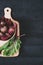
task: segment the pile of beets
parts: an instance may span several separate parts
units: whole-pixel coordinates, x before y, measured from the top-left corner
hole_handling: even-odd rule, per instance
[[[0,40],[7,40],[12,37],[15,31],[16,25],[17,24],[13,24],[13,22],[9,19],[2,17],[0,20]]]

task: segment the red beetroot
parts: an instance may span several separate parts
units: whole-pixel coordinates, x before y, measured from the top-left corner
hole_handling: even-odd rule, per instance
[[[1,26],[0,24],[0,28],[1,30]]]
[[[1,21],[0,25],[3,26],[5,25],[4,21]]]
[[[7,24],[8,25],[12,25],[12,21],[9,19],[5,19],[5,21]]]
[[[8,33],[4,34],[8,37],[10,37],[12,36]]]
[[[7,31],[7,27],[5,26],[3,27],[1,27],[1,32],[5,33]]]
[[[1,40],[7,40],[9,38],[7,36],[3,36],[2,35]]]
[[[13,34],[14,32],[14,30],[11,26],[8,31],[9,34]]]
[[[3,35],[0,31],[0,36],[4,36]]]
[[[15,31],[16,25],[16,23],[14,23],[9,19],[3,17],[0,21],[0,39],[3,40],[9,40],[7,39],[11,38]]]

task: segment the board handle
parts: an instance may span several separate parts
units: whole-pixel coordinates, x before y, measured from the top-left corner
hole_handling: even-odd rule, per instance
[[[4,17],[10,19],[11,19],[11,8],[7,7],[5,8],[4,9]]]

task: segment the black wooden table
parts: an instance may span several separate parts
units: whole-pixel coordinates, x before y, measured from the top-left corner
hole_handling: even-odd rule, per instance
[[[22,42],[20,54],[17,58],[1,58],[0,56],[0,65],[4,65],[2,64],[7,65],[5,64],[10,65],[43,65],[43,0],[0,0],[0,17],[4,16],[3,15],[3,9],[6,7],[11,7],[12,9],[12,17],[20,22],[20,24],[21,34],[25,33],[27,35],[21,38]]]

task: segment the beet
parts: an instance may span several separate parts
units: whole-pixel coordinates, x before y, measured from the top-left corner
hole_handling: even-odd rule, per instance
[[[4,23],[5,22],[1,21],[1,25],[4,25]]]
[[[0,32],[0,36],[3,36],[3,33]]]
[[[11,35],[7,33],[6,34],[1,36],[1,40],[7,40],[12,37],[11,36]]]
[[[11,26],[12,25],[13,25],[12,21],[9,19],[5,19],[6,24]]]
[[[9,34],[13,34],[14,33],[14,29],[10,27],[8,31]]]
[[[12,36],[8,33],[5,34],[8,38]]]
[[[5,33],[7,31],[7,27],[5,26],[3,27],[1,27],[1,32]]]
[[[1,30],[1,26],[0,24],[0,28]]]
[[[6,25],[5,24],[4,21],[1,21],[0,24],[2,26]]]
[[[14,23],[9,19],[2,17],[0,20],[0,40],[9,40],[7,39],[11,38],[15,31],[16,25],[15,23]]]
[[[3,36],[2,35],[1,40],[7,40],[9,38],[7,36]]]

